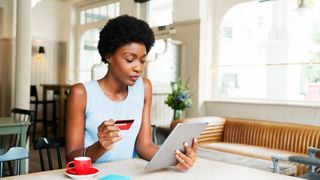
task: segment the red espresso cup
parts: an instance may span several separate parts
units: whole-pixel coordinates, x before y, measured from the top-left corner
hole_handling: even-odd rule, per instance
[[[92,165],[91,164],[91,158],[89,157],[77,157],[72,161],[68,162],[67,167],[67,171],[73,174],[81,175],[88,174],[90,171]],[[74,167],[72,168],[71,169],[70,165],[74,164]]]

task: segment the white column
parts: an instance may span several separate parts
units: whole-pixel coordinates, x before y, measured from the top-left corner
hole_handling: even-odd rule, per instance
[[[28,109],[30,108],[30,93],[31,71],[31,0],[17,0],[17,21],[16,53],[15,77],[15,98],[14,107]]]

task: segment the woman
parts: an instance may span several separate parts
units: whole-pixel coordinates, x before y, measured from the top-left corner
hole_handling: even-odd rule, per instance
[[[140,76],[143,70],[147,54],[150,50],[154,43],[154,35],[148,24],[143,21],[127,15],[123,15],[109,21],[101,31],[98,45],[98,49],[103,62],[108,63],[108,73],[100,80],[77,84],[72,87],[68,99],[68,107],[66,129],[66,154],[67,160],[71,160],[75,157],[80,156],[88,156],[95,162],[103,162],[124,159],[128,159],[136,156],[136,154],[149,161],[154,155],[159,148],[151,141],[150,115],[150,111],[152,92],[151,84],[149,80]],[[196,153],[197,143],[196,139],[191,147],[185,143],[185,154],[177,150],[176,153],[176,158],[178,162],[175,167],[179,170],[187,170],[193,165],[196,159]],[[129,130],[121,132],[114,122],[123,119],[135,119]]]

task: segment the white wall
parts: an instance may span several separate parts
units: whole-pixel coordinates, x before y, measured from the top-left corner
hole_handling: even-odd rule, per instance
[[[15,5],[15,1],[11,0],[1,0],[0,2],[0,6],[2,10],[2,23],[3,27],[1,27],[2,31],[1,35],[0,33],[0,38],[9,38],[11,39],[14,35],[15,22],[16,14],[14,13]]]
[[[39,46],[44,46],[46,51],[45,56],[45,60],[41,62],[32,60],[31,83],[33,85],[48,84],[61,83],[65,83],[66,56],[67,56],[65,51],[66,45],[68,38],[69,26],[67,26],[69,15],[68,1],[52,0],[44,0],[39,3],[32,9],[31,18],[31,29],[33,53],[32,52],[33,58],[36,54]],[[41,98],[42,92],[40,86],[38,86],[39,94]]]
[[[230,117],[251,119],[264,120],[276,121],[281,122],[288,122],[292,123],[313,125],[320,126],[320,105],[316,106],[316,105],[312,106],[302,105],[290,105],[281,103],[277,103],[245,102],[218,101],[206,101],[205,106],[206,116],[215,116]]]
[[[0,32],[0,72],[1,72],[0,79],[0,116],[9,116],[13,100],[13,94],[14,84],[11,80],[15,78],[13,70],[14,70],[15,59],[15,50],[13,47],[15,39],[15,32],[14,30],[16,26],[15,25],[16,14],[14,13],[16,8],[15,5],[15,1],[11,0],[1,0],[0,2],[1,14],[0,19],[1,17]]]
[[[55,0],[43,0],[34,7],[31,12],[31,31],[33,39],[37,39],[49,41],[57,41],[55,42],[63,41],[67,41],[67,33],[69,28],[66,24],[69,12],[67,8],[67,2],[63,1]]]
[[[173,15],[173,21],[176,22],[180,22],[192,20],[199,19],[200,17],[199,10],[200,12],[199,6],[200,8],[199,1],[200,0],[188,0],[186,3],[186,0],[173,0],[173,10],[174,8]]]

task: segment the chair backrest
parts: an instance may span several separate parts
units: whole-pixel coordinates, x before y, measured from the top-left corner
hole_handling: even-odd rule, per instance
[[[27,149],[20,147],[13,147],[9,149],[0,149],[0,179],[3,175],[3,162],[10,161],[16,161],[16,173],[17,175],[20,174],[20,160],[29,158],[29,154]]]
[[[64,137],[54,138],[46,138],[42,137],[44,138],[40,138],[34,141],[34,148],[35,150],[39,150],[39,154],[41,167],[41,171],[45,171],[46,170],[42,150],[46,150],[47,152],[47,158],[49,170],[53,170],[53,161],[50,150],[52,149],[56,151],[56,155],[57,159],[58,167],[60,169],[62,168],[62,164],[61,153],[60,148],[65,146],[65,139]]]
[[[13,108],[11,111],[12,117],[17,120],[20,121],[24,122],[28,122],[33,123],[34,121],[34,112],[30,110],[28,110],[17,108]],[[20,136],[18,135],[11,135],[10,140],[10,146],[8,147],[19,146],[20,146],[19,141],[20,143]],[[29,126],[27,130],[27,139],[28,137],[30,126]]]
[[[30,97],[34,98],[36,101],[40,100],[38,99],[38,95],[36,85],[31,85],[30,88]]]
[[[13,108],[11,111],[11,113],[14,119],[19,120],[25,122],[30,121],[34,120],[32,119],[34,114],[33,111],[29,110],[21,109],[17,108]]]

